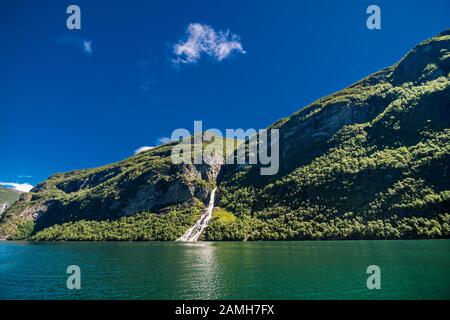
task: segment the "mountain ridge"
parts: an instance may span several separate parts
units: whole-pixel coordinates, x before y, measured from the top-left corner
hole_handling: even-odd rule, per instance
[[[0,237],[27,238],[38,240],[174,240],[182,235],[203,210],[210,193],[217,183],[217,206],[211,222],[205,231],[204,240],[261,240],[443,238],[450,236],[450,186],[448,181],[450,158],[449,106],[450,96],[450,29],[417,45],[397,63],[381,70],[337,92],[317,100],[288,117],[278,120],[269,127],[280,130],[280,172],[274,176],[259,176],[259,166],[217,165],[172,165],[169,155],[174,143],[166,144],[111,165],[54,175],[26,194],[6,212],[0,223]],[[124,232],[123,225],[130,226]]]

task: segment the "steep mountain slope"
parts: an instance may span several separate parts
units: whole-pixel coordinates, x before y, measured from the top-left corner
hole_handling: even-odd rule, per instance
[[[289,117],[277,122],[271,126],[280,130],[280,172],[274,176],[261,176],[258,165],[173,165],[169,156],[173,144],[167,144],[114,164],[99,168],[54,175],[25,195],[8,210],[0,223],[0,237],[62,240],[174,240],[183,234],[198,219],[212,189],[217,184],[217,206],[212,220],[203,237],[210,240],[305,239],[437,238],[450,236],[450,185],[449,181],[450,151],[450,30],[439,35],[418,45],[397,64],[374,74],[333,95],[320,99]]]
[[[218,192],[220,199],[218,205],[239,218],[224,223],[219,219],[214,220],[206,234],[207,239],[311,239],[445,237],[450,236],[450,184],[449,180],[450,152],[450,80],[450,32],[446,31],[437,36],[418,45],[397,64],[368,77],[344,90],[320,100],[272,126],[280,130],[281,171],[277,176],[260,178],[257,167],[225,168],[221,174]]]

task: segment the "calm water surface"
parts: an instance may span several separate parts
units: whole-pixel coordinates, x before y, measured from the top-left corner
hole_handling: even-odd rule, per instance
[[[450,240],[425,240],[421,241],[333,241],[311,242],[200,242],[196,243],[150,242],[141,243],[109,242],[94,243],[80,242],[37,243],[29,242],[0,242],[0,299],[356,299],[450,299]],[[382,290],[368,290],[366,286],[367,275],[366,270],[368,265],[377,265],[381,267]],[[67,290],[66,285],[66,268],[70,265],[78,265],[81,269],[81,290]]]

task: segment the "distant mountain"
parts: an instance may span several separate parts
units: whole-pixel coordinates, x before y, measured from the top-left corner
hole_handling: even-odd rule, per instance
[[[12,203],[18,200],[20,195],[20,192],[17,191],[12,189],[7,188],[0,186],[0,203]]]
[[[3,215],[3,214],[10,205],[19,199],[20,193],[14,190],[6,188],[0,186],[0,219]]]
[[[170,151],[174,144],[167,144],[136,155],[118,163],[98,168],[54,175],[26,194],[7,211],[0,224],[0,237],[27,238],[42,240],[175,240],[194,224],[207,202],[212,189],[217,185],[217,201],[213,217],[202,238],[210,240],[379,239],[418,238],[448,238],[450,234],[450,85],[450,29],[419,44],[398,63],[380,71],[336,93],[319,100],[270,126],[280,131],[280,172],[274,176],[260,176],[259,166],[205,165],[173,165],[170,160]]]

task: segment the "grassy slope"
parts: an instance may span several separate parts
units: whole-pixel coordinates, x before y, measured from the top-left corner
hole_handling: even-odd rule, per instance
[[[9,189],[0,186],[0,203],[12,203],[18,200],[19,198],[19,193]]]

